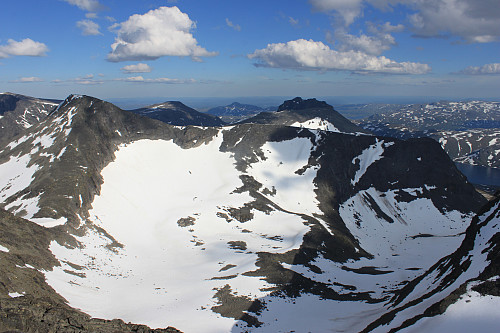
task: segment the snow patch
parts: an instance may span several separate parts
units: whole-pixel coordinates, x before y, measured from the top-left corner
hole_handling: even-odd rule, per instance
[[[13,149],[20,144],[28,140],[33,135],[25,135],[23,136],[17,140],[10,143],[6,146],[8,147],[12,150]]]
[[[376,161],[381,159],[384,152],[384,147],[388,147],[394,144],[394,142],[383,143],[385,142],[376,138],[376,142],[372,145],[364,150],[363,150],[361,154],[353,159],[352,162],[354,165],[358,160],[360,166],[356,173],[354,179],[350,181],[353,186],[357,184],[368,168]]]
[[[31,159],[29,155],[24,155],[16,157],[12,155],[7,162],[0,164],[0,202],[5,202],[6,199],[29,186],[33,180],[33,175],[39,168],[39,166],[35,164],[28,166]]]
[[[318,117],[302,122],[296,122],[290,125],[290,126],[310,129],[317,130],[322,130],[332,132],[336,132],[340,133],[340,129],[339,131],[333,124],[328,121]]]
[[[53,134],[51,135],[45,134],[35,138],[35,139],[32,143],[33,146],[40,144],[43,148],[47,148],[53,145],[53,144],[55,140],[55,136]]]
[[[67,218],[62,217],[58,219],[48,218],[29,218],[30,221],[35,223],[41,226],[48,228],[57,227],[55,226],[63,225],[67,222]]]

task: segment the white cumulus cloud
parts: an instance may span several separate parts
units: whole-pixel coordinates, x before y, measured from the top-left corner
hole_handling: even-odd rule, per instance
[[[81,20],[76,23],[76,26],[82,30],[82,34],[86,36],[93,35],[99,35],[103,34],[99,31],[99,24],[98,24],[91,20]]]
[[[478,67],[480,66],[470,66],[459,72],[460,74],[473,75],[483,75],[500,74],[500,63],[490,63],[492,64],[488,64]]]
[[[390,49],[397,44],[395,39],[391,33],[394,32],[399,32],[404,30],[404,26],[400,25],[394,26],[387,22],[382,25],[375,25],[369,22],[367,22],[368,30],[372,35],[362,34],[357,36],[347,33],[345,29],[337,29],[335,32],[333,37],[329,36],[330,41],[338,45],[337,49],[340,51],[349,51],[353,50],[372,55],[379,55]]]
[[[217,52],[210,52],[198,45],[197,41],[193,36],[191,32],[196,26],[194,22],[190,20],[189,16],[181,11],[176,7],[162,7],[148,12],[142,15],[137,14],[130,16],[128,20],[119,24],[115,25],[117,36],[114,43],[111,46],[112,50],[108,55],[108,60],[114,62],[130,60],[149,60],[156,59],[163,56],[189,56],[194,60],[199,61],[200,57],[208,57],[217,55]]]
[[[12,56],[34,56],[38,57],[42,56],[46,56],[46,54],[49,50],[47,46],[43,43],[37,42],[31,39],[27,38],[20,41],[16,41],[12,39],[8,40],[6,45],[0,45],[0,58],[6,58]]]
[[[72,5],[74,5],[83,10],[91,12],[94,12],[102,9],[104,7],[96,0],[63,0],[66,2]]]
[[[301,39],[284,43],[269,44],[266,48],[258,50],[247,56],[251,59],[257,60],[256,66],[301,70],[327,70],[346,71],[366,73],[409,74],[423,74],[427,73],[432,69],[426,64],[410,62],[397,62],[382,56],[377,57],[358,51],[348,51],[342,52],[330,49],[325,43],[309,40]]]
[[[151,72],[151,68],[148,64],[142,63],[137,63],[139,64],[128,65],[121,68],[122,71],[126,73],[146,73]]]

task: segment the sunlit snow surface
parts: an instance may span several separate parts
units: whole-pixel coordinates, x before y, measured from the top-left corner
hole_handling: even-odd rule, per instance
[[[312,119],[301,122],[295,122],[289,126],[298,127],[312,129],[322,130],[332,132],[340,132],[332,123],[324,119],[317,117]]]
[[[241,274],[258,269],[255,265],[258,251],[281,253],[300,247],[303,236],[309,229],[299,216],[275,210],[267,214],[255,210],[253,220],[241,223],[233,219],[228,222],[221,214],[231,207],[237,208],[254,200],[246,193],[232,193],[243,185],[231,154],[219,152],[222,133],[208,144],[192,149],[182,149],[171,141],[140,140],[119,148],[115,160],[102,171],[104,182],[99,196],[95,198],[90,213],[92,222],[103,229],[124,247],[109,250],[110,238],[91,228],[80,240],[85,248],[70,250],[53,241],[50,250],[61,260],[86,267],[77,272],[68,264],[46,273],[47,281],[74,306],[96,317],[117,318],[156,327],[171,325],[188,332],[213,332],[230,331],[236,320],[222,317],[210,310],[218,302],[214,299],[215,289],[229,284],[236,296],[264,297],[268,292],[258,290],[273,287],[258,277],[249,277]],[[255,174],[256,179],[271,180],[280,174],[266,174],[263,167],[280,159],[285,163],[283,168],[300,168],[307,164],[311,142],[307,139],[295,139],[289,142],[271,143],[262,148],[268,158],[260,166],[256,163],[250,173]],[[290,179],[288,185],[297,184],[302,192],[297,201],[309,195],[309,199],[303,201],[304,209],[314,209],[314,188],[311,184],[315,174],[312,170],[300,176],[287,169],[297,179]],[[292,198],[286,193],[297,194],[294,187],[277,185],[275,202],[291,210],[299,209],[300,202],[281,200],[279,198]],[[228,242],[245,241],[246,249],[230,247]],[[291,154],[290,146],[303,146],[304,152]],[[180,226],[178,220],[190,217],[192,225]],[[67,274],[63,270],[75,272],[81,276]]]

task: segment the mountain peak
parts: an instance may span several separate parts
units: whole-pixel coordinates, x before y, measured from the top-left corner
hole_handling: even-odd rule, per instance
[[[165,102],[134,110],[130,110],[131,112],[177,126],[185,126],[189,125],[200,126],[207,126],[212,127],[223,126],[225,123],[217,117],[210,114],[202,113],[186,105],[179,101],[167,101]]]
[[[192,109],[183,103],[179,101],[166,101],[166,102],[155,104],[147,107],[145,108],[152,109],[163,109],[180,108],[187,108]]]
[[[96,103],[107,103],[94,97],[83,95],[71,94],[61,103],[60,103],[58,107],[53,110],[50,114],[56,114],[62,112],[68,112],[70,109],[75,110],[79,109],[83,110],[87,109]]]
[[[316,108],[333,108],[324,101],[318,101],[318,100],[314,98],[305,100],[300,97],[297,97],[291,100],[287,100],[282,104],[279,106],[278,111],[291,110],[298,110]]]

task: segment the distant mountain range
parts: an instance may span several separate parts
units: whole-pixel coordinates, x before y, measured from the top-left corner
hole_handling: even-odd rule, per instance
[[[399,107],[392,112],[377,114],[355,122],[359,125],[377,135],[389,136],[404,139],[416,137],[430,137],[440,142],[449,155],[457,162],[493,167],[500,167],[500,102],[472,101],[470,102],[440,102],[429,104],[408,105]]]
[[[262,114],[229,126],[211,126],[185,105],[170,102],[130,112],[90,96],[71,95],[51,112],[0,147],[0,331],[59,332],[214,332],[344,331],[353,332],[423,331],[441,314],[439,321],[455,320],[448,310],[467,302],[468,311],[481,309],[481,299],[498,297],[500,257],[500,197],[488,203],[463,176],[437,141],[427,138],[400,139],[373,135],[351,123],[326,103],[312,99],[295,98],[284,102],[275,112]],[[181,109],[182,123],[173,124],[153,118]],[[485,323],[473,322],[479,332]]]

